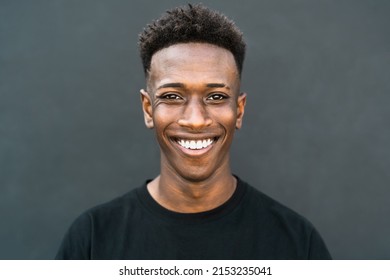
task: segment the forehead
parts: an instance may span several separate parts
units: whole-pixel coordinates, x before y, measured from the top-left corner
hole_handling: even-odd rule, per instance
[[[229,84],[236,83],[239,78],[237,66],[233,56],[231,52],[223,48],[211,44],[201,43],[181,43],[165,48],[155,53],[152,58],[149,74],[149,81],[152,86],[158,87],[158,84],[177,82],[194,84],[205,83],[222,83]]]

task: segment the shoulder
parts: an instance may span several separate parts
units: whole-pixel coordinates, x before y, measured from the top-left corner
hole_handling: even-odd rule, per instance
[[[145,188],[145,184],[105,203],[100,204],[85,211],[75,220],[74,224],[90,223],[94,230],[114,225],[118,226],[126,222],[130,215],[131,216],[137,215],[143,208],[140,201],[139,196],[140,191]]]
[[[285,205],[271,197],[267,195],[258,189],[241,180],[240,180],[242,184],[246,185],[247,190],[246,203],[246,207],[250,208],[250,210],[267,217],[271,219],[276,219],[281,222],[285,222],[295,224],[303,224],[309,227],[313,227],[311,223],[304,217]]]
[[[261,214],[262,217],[266,217],[270,219],[278,220],[281,222],[293,224],[302,224],[308,227],[313,227],[311,223],[304,217],[295,211],[288,207],[271,197],[267,195],[258,189],[241,180],[240,180],[243,185],[246,185],[247,192],[246,201],[246,207],[257,214]]]
[[[98,236],[97,235],[98,232],[108,236],[112,235],[114,231],[125,227],[130,215],[134,215],[140,209],[138,195],[139,190],[144,187],[144,185],[130,191],[125,194],[110,201],[96,206],[84,212],[76,218],[69,228],[64,237],[59,250],[56,255],[56,259],[90,259],[93,248],[92,244]]]
[[[241,181],[247,187],[247,193],[243,207],[245,209],[247,217],[256,223],[257,231],[267,236],[267,240],[272,240],[276,246],[281,246],[285,248],[291,247],[296,252],[297,258],[322,259],[329,259],[330,255],[322,238],[311,222],[300,214],[246,183]]]
[[[138,198],[138,192],[143,186],[133,189],[126,193],[107,202],[100,204],[89,209],[83,213],[91,216],[104,215],[109,215],[113,213],[121,213],[130,210],[135,207],[139,203]]]

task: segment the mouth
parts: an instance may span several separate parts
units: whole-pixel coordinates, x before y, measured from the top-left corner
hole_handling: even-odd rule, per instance
[[[209,138],[199,139],[193,140],[195,139],[190,139],[178,138],[174,139],[174,142],[178,144],[179,148],[185,153],[191,155],[199,155],[205,153],[212,148],[213,144],[218,140],[218,136],[213,138]]]
[[[194,140],[177,139],[176,141],[180,146],[186,149],[194,150],[198,150],[205,149],[211,145],[214,141],[216,139],[212,138],[206,138],[208,139]]]

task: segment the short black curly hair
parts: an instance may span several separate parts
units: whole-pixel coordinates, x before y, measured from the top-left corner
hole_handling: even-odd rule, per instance
[[[145,75],[147,75],[151,65],[151,61],[153,54],[162,49],[178,43],[199,42],[213,44],[229,50],[233,55],[236,62],[239,74],[241,77],[242,68],[245,55],[246,45],[243,39],[243,35],[234,22],[221,13],[211,10],[201,4],[192,5],[188,3],[188,6],[174,8],[168,11],[160,18],[147,25],[139,36],[139,47]]]

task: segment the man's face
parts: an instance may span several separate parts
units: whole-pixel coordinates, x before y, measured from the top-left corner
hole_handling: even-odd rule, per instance
[[[161,151],[161,168],[177,175],[184,179],[192,181],[199,181],[206,180],[219,172],[229,170],[229,152],[235,129],[241,127],[246,98],[245,94],[239,94],[240,81],[235,61],[232,53],[225,49],[217,46],[203,43],[182,43],[165,48],[153,54],[148,80],[148,93],[142,92],[142,100],[146,127],[154,128]]]

